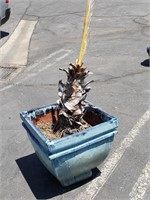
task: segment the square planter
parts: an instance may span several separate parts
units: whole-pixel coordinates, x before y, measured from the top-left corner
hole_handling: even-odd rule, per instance
[[[44,122],[55,120],[57,119],[58,109],[58,105],[56,104],[49,105],[27,111],[24,111],[20,113],[24,128],[26,129],[30,140],[37,155],[41,161],[50,172],[58,179],[62,186],[67,186],[85,179],[90,177],[92,174],[91,170],[101,164],[108,155],[111,148],[114,137],[117,132],[116,129],[118,126],[118,120],[114,117],[105,112],[98,108],[90,104],[85,115],[84,116],[84,120],[88,122],[92,126],[84,130],[62,138],[54,140],[50,140],[44,136],[44,135],[36,125],[37,121],[40,120]]]

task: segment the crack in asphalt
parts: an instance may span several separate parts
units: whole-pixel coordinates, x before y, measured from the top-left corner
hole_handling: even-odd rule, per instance
[[[29,4],[30,5],[26,8],[25,15],[28,16],[33,17],[44,18],[48,18],[59,17],[67,15],[75,15],[79,17],[84,17],[85,14],[85,10],[73,12],[69,12],[56,14],[48,15],[41,16],[32,14],[29,14],[27,13],[32,4],[31,0]],[[125,15],[120,14],[122,15],[103,15],[95,16],[97,15],[92,15],[93,18],[96,18],[105,17],[103,18],[112,17],[110,18],[115,17],[113,18],[118,17],[145,17],[150,14],[142,15],[134,15],[126,14],[128,15],[124,14]],[[115,4],[114,6],[112,5],[108,6],[107,4],[107,7],[102,7],[95,9],[94,8],[94,12],[98,11],[99,12],[101,10],[105,10],[107,8],[112,8],[117,6]],[[136,4],[140,4],[140,5],[144,3],[138,3]],[[133,4],[134,6],[136,5],[134,4]],[[123,4],[126,5],[128,4]]]
[[[134,75],[142,74],[146,72],[147,72],[147,70],[143,70],[145,71],[139,72],[130,73],[119,76],[114,77],[114,76],[111,77],[105,80],[94,80],[94,83],[98,83],[99,82],[104,83],[115,80],[122,78],[128,77]],[[45,83],[41,84],[25,84],[21,83],[17,84],[15,83],[11,83],[7,85],[10,86],[14,86],[18,87],[16,86],[21,87],[21,86],[26,87],[51,87],[59,85],[57,83],[51,84],[43,84]]]
[[[82,12],[73,12],[63,13],[51,15],[39,16],[40,15],[28,14],[27,13],[24,15],[31,17],[46,18],[50,18],[59,17],[67,15],[75,15],[80,17],[84,17],[84,15],[80,15],[80,13],[84,13],[84,11],[80,11]],[[147,16],[150,14],[145,14],[147,15],[98,15],[100,16],[96,15],[91,16],[94,18],[112,18],[112,17],[116,18],[121,17],[119,18],[128,17],[137,17],[142,18]]]
[[[47,86],[45,87],[57,86],[58,84],[53,83],[55,84],[22,84],[24,83],[20,84],[22,83],[16,84],[15,83],[11,85],[16,86],[30,87],[43,87]]]
[[[32,2],[30,1],[23,14],[21,18],[21,21],[26,14],[28,10],[31,6]]]
[[[142,74],[148,71],[146,70],[145,70],[141,72],[137,72],[129,73],[119,76],[113,77],[112,75],[112,77],[102,81],[100,80],[94,80],[94,82],[105,82],[103,83],[107,82],[118,79],[128,77],[133,75],[134,76],[135,75]]]
[[[143,18],[143,21],[139,21],[139,19],[141,19],[141,18],[137,18],[133,20],[134,23],[138,24],[138,25],[146,26],[146,27],[150,27],[150,25],[149,24],[150,24],[150,22],[149,21]],[[148,24],[149,23],[149,24]]]

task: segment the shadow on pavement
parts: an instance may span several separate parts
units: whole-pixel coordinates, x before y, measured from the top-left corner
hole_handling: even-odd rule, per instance
[[[80,182],[70,186],[66,187],[62,187],[55,177],[48,171],[40,161],[36,155],[35,153],[33,154],[32,154],[22,158],[16,160],[16,162],[20,169],[22,173],[30,188],[34,195],[37,199],[46,199],[54,197],[68,192],[74,189],[79,187],[84,184],[99,176],[100,176],[101,173],[97,168],[92,171],[93,172],[93,176],[92,177]]]
[[[0,39],[1,39],[8,36],[10,34],[8,32],[0,31]]]
[[[149,59],[147,59],[142,62],[141,63],[142,66],[146,67],[150,67],[150,63]]]

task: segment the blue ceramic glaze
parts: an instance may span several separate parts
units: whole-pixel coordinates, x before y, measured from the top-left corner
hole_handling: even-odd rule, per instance
[[[37,155],[41,161],[45,166],[60,182],[63,186],[67,186],[90,177],[92,174],[91,170],[100,165],[105,159],[108,155],[110,151],[114,137],[117,132],[116,130],[118,126],[118,120],[114,117],[105,112],[100,109],[93,106],[89,103],[89,111],[91,111],[103,121],[102,123],[96,125],[77,133],[55,140],[51,141],[45,137],[32,121],[31,118],[35,118],[42,114],[46,115],[47,111],[55,110],[59,108],[56,103],[51,105],[45,106],[27,111],[21,112],[20,114],[21,120],[22,118],[24,128],[26,129],[30,140]]]

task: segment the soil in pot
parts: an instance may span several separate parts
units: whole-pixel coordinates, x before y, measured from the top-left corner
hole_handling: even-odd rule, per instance
[[[71,134],[73,134],[80,131],[90,127],[91,125],[84,121],[84,125],[83,123],[78,129],[70,129],[72,128],[62,130],[55,132],[53,132],[52,127],[52,122],[50,121],[48,122],[39,122],[38,121],[37,126],[46,137],[51,140],[57,139],[67,136]]]
[[[77,129],[70,129],[72,128],[62,130],[55,132],[54,133],[52,127],[54,122],[57,121],[58,117],[58,111],[55,111],[51,110],[44,115],[40,115],[35,118],[32,118],[32,122],[37,126],[46,137],[50,140],[61,139],[59,138],[65,137],[72,134],[76,133],[92,126],[96,125],[103,122],[102,121],[102,120],[96,116],[92,113],[87,111],[82,122],[82,125]]]

